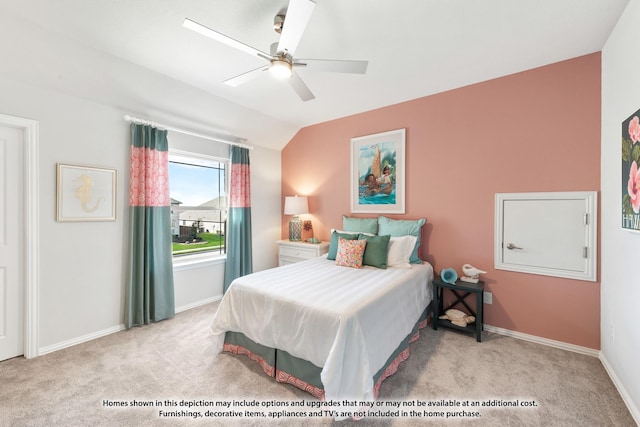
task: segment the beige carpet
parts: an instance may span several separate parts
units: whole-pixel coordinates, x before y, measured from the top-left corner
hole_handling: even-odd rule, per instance
[[[317,399],[291,386],[278,383],[264,374],[257,364],[242,356],[215,353],[210,344],[208,328],[217,305],[211,304],[176,315],[174,319],[149,326],[121,332],[30,360],[16,358],[0,363],[0,426],[152,426],[265,425],[327,425],[392,426],[419,425],[527,426],[635,426],[633,419],[598,359],[485,332],[481,344],[471,336],[447,330],[423,329],[420,340],[411,346],[411,357],[380,387],[379,406],[371,410],[379,414],[396,413],[392,418],[372,417],[359,421],[335,421],[329,416],[307,418],[284,416],[276,420],[264,417],[203,417],[208,412],[295,412],[333,411],[339,408],[312,408]],[[262,405],[257,407],[180,406],[181,401],[197,405],[234,402]],[[160,412],[200,412],[203,418],[160,416]],[[535,407],[481,406],[488,403],[499,405],[516,401],[520,406],[524,402],[535,402]],[[425,406],[431,404],[453,403],[461,406]],[[437,416],[439,412],[449,413],[449,418]],[[135,402],[154,406],[132,406]]]

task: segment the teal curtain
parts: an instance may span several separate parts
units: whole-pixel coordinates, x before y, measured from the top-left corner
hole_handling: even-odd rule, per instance
[[[149,126],[131,123],[130,199],[129,208],[130,217],[129,238],[130,257],[129,274],[126,296],[125,326],[129,328],[173,317],[175,313],[174,290],[170,225],[170,204],[168,172],[168,152],[167,131]]]
[[[231,146],[231,170],[228,219],[226,239],[227,247],[227,254],[225,267],[224,292],[226,292],[232,281],[237,278],[252,272],[252,248],[251,225],[250,178],[249,149],[237,146]]]

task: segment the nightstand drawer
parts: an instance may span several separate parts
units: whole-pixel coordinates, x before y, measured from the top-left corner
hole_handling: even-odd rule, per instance
[[[314,258],[318,256],[317,251],[313,248],[298,248],[282,246],[279,253],[281,257],[287,257],[296,258],[309,259]]]
[[[278,255],[279,260],[278,261],[280,266],[290,264],[315,258],[327,253],[329,246],[329,242],[322,242],[315,244],[297,241],[282,240],[277,242],[279,248]]]

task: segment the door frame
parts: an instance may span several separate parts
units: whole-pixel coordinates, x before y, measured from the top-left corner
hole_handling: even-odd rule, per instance
[[[518,193],[495,193],[495,200],[494,267],[497,269],[580,280],[597,282],[597,266],[598,262],[597,233],[598,221],[597,210],[598,202],[597,191],[574,191],[572,192],[540,192]],[[508,201],[523,201],[533,201],[539,200],[549,202],[549,201],[578,200],[584,203],[584,215],[582,219],[584,227],[584,238],[580,243],[584,248],[584,267],[581,271],[565,270],[550,266],[543,266],[527,265],[505,262],[503,258],[504,244],[504,204]]]
[[[38,325],[39,287],[39,269],[38,246],[39,236],[38,219],[39,203],[38,170],[39,122],[35,120],[0,114],[0,125],[18,128],[23,130],[24,134],[23,155],[24,203],[23,207],[25,216],[24,227],[25,248],[24,253],[24,307],[23,311],[24,319],[24,346],[23,350],[25,358],[32,358],[39,355]]]

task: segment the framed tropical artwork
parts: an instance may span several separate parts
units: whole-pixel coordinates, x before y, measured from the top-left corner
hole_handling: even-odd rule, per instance
[[[405,128],[381,133],[351,138],[351,213],[372,213],[405,214]]]
[[[622,174],[621,185],[622,195],[621,218],[622,228],[636,231],[640,231],[640,110],[638,110],[622,122],[622,147],[621,151],[622,163]]]

